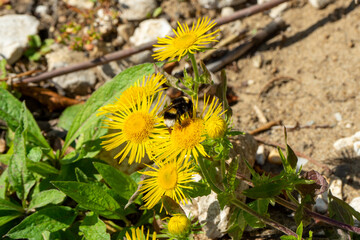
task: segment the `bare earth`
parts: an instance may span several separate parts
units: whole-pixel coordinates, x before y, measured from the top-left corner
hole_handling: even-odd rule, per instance
[[[333,144],[337,139],[350,136],[360,130],[360,5],[352,5],[350,0],[339,0],[319,11],[304,1],[297,4],[283,14],[283,18],[289,26],[285,32],[260,47],[256,53],[248,57],[238,60],[236,65],[227,67],[229,83],[240,100],[233,107],[233,114],[235,128],[245,131],[250,131],[262,125],[259,120],[253,108],[255,104],[261,109],[268,121],[279,120],[286,126],[294,126],[298,123],[300,127],[312,122],[312,128],[299,128],[288,132],[288,142],[290,146],[332,169],[334,174],[342,178],[344,185],[344,199],[348,201],[357,196],[360,185],[360,158],[348,153],[342,154],[334,151]],[[251,28],[264,26],[273,19],[262,13],[243,20],[243,24]],[[283,144],[283,130],[279,128],[274,128],[258,136],[272,142]],[[322,168],[309,162],[303,169],[308,170],[313,169],[323,172]],[[253,62],[260,56],[264,59],[261,68],[256,67]],[[342,120],[338,122],[333,114],[340,113]],[[272,80],[274,84],[269,86],[265,92],[261,90]]]

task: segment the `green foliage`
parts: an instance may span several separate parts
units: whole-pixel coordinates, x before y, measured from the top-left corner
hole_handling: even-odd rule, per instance
[[[297,231],[296,229],[296,234],[298,235],[297,237],[293,236],[281,236],[280,239],[283,240],[304,240],[302,239],[308,240],[312,240],[312,231],[309,231],[309,236],[308,238],[304,238],[302,237],[303,235],[303,226],[302,221],[298,226]]]
[[[25,50],[24,54],[29,60],[34,61],[39,61],[41,58],[43,56],[49,52],[51,51],[51,45],[55,42],[54,39],[45,39],[43,43],[38,35],[31,35],[27,38],[29,38],[28,44],[28,48]]]
[[[154,72],[154,66],[150,64],[144,64],[125,70],[94,93],[85,104],[71,107],[62,114],[59,125],[68,131],[64,148],[55,154],[41,132],[34,118],[22,103],[9,92],[4,89],[0,88],[0,118],[7,123],[9,130],[13,132],[8,139],[9,151],[0,155],[0,161],[9,165],[0,176],[0,235],[13,239],[110,239],[106,224],[112,218],[111,227],[120,230],[119,222],[129,224],[128,215],[136,213],[137,203],[141,203],[140,199],[126,209],[123,208],[127,202],[134,194],[138,187],[138,180],[134,181],[132,177],[95,158],[101,149],[99,137],[106,133],[106,129],[100,127],[103,117],[96,116],[98,108],[108,103],[112,103],[128,87],[143,76]],[[146,212],[140,218],[142,222],[147,223],[153,218],[151,212]],[[74,151],[66,155],[64,153],[71,144],[75,147]],[[35,38],[33,44],[39,44]],[[116,238],[117,233],[111,236]]]

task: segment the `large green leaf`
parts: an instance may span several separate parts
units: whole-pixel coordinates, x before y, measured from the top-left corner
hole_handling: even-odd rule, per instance
[[[58,204],[62,202],[65,198],[67,196],[62,192],[58,190],[54,189],[50,189],[38,193],[34,195],[30,203],[29,208],[29,209],[42,207],[49,204]]]
[[[131,197],[135,192],[137,188],[137,184],[131,179],[131,177],[118,170],[111,166],[107,164],[103,164],[98,162],[94,162],[93,164],[98,171],[102,176],[106,182],[108,184],[109,184],[112,189],[115,190],[118,195],[128,200],[131,198]]]
[[[11,94],[7,90],[0,88],[0,119],[3,119],[8,125],[11,130],[15,131],[21,123],[20,117],[22,110],[22,103]],[[41,131],[31,113],[26,108],[26,117],[28,120],[28,130],[27,134],[28,136],[28,140],[32,142],[36,145],[42,147],[47,150],[46,153],[50,158],[54,158],[50,145],[48,143],[41,133]]]
[[[67,107],[65,110],[64,110],[59,118],[59,120],[57,126],[62,128],[66,130],[69,130],[72,124],[77,113],[83,108],[83,104],[78,104]]]
[[[27,168],[31,171],[39,174],[46,177],[53,174],[59,174],[59,170],[52,166],[44,162],[34,162],[30,160],[27,160],[26,163]]]
[[[98,239],[106,240],[110,240],[110,236],[106,231],[106,226],[105,224],[96,214],[92,213],[88,213],[81,224],[79,228],[82,233],[83,233],[86,240],[100,240]]]
[[[45,208],[33,214],[26,218],[19,224],[10,230],[7,234],[7,236],[17,239],[22,238],[28,239],[31,238],[35,238],[41,236],[43,232],[47,231],[50,232],[55,232],[59,230],[68,228],[72,223],[75,219],[76,215],[75,211],[69,207],[61,206],[55,206],[51,207]]]
[[[66,181],[53,181],[53,185],[80,204],[81,207],[91,210],[105,217],[119,219],[123,218],[123,210],[116,200],[103,188],[100,186],[89,183],[78,182]]]
[[[154,70],[153,64],[148,63],[146,64],[138,65],[125,70],[119,74],[112,80],[108,82],[101,87],[95,92],[91,96],[77,114],[68,132],[62,151],[62,155],[63,155],[68,146],[81,134],[91,130],[96,133],[97,129],[101,122],[102,118],[96,116],[98,109],[105,104],[112,103],[116,97],[119,97],[122,92],[136,81],[146,75],[152,74]],[[94,140],[94,138],[90,139],[84,139],[84,143],[89,140]]]
[[[0,199],[5,199],[7,190],[8,182],[8,168],[6,168],[0,176]]]
[[[22,106],[23,112],[20,116],[20,122],[18,127],[16,130],[14,140],[14,153],[10,159],[9,166],[9,172],[8,170],[9,177],[9,181],[10,185],[14,188],[19,199],[25,200],[30,190],[36,182],[34,177],[31,172],[27,169],[26,164],[26,152],[25,139],[24,135],[25,135],[28,128],[28,122],[26,116],[25,117],[26,111],[25,106]]]

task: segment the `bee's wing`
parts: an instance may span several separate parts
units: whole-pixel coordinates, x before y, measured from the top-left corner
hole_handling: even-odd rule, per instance
[[[164,113],[172,108],[173,108],[183,103],[178,102],[180,103],[172,103],[168,106],[163,109],[158,115],[158,117],[160,117],[164,115]]]

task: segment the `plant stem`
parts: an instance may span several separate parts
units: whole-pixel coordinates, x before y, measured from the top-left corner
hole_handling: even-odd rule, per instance
[[[195,56],[193,54],[189,53],[188,55],[191,61],[193,70],[194,72],[194,88],[193,90],[196,96],[195,95],[196,99],[199,91],[199,74],[197,64],[195,58]]]
[[[258,213],[249,207],[244,203],[240,201],[237,199],[233,199],[232,198],[231,203],[235,205],[244,211],[258,218],[266,224],[273,227],[286,234],[289,235],[293,236],[298,237],[297,234],[290,229],[275,221],[265,216],[263,216]]]

